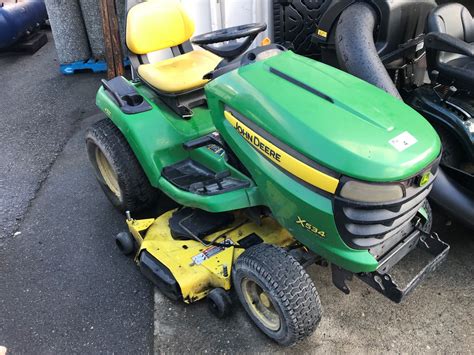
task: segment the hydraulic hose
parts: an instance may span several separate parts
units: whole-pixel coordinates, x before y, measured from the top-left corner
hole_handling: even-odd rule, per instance
[[[339,64],[343,70],[368,82],[382,89],[398,99],[402,100],[401,96],[381,60],[374,43],[374,30],[379,20],[376,11],[367,3],[359,2],[350,6],[341,13],[336,29],[336,50]],[[474,192],[469,192],[458,182],[448,177],[441,167],[429,197],[448,214],[469,228],[474,230]]]
[[[433,201],[447,213],[470,229],[474,230],[474,192],[470,192],[460,187],[461,186],[445,174],[441,168],[435,181],[432,191],[429,196],[432,201]]]
[[[402,99],[398,91],[381,60],[377,52],[374,41],[374,29],[378,22],[378,17],[374,9],[368,3],[356,3],[343,11],[339,19],[336,30],[336,50],[338,59],[341,69],[370,83],[382,89],[402,101]]]

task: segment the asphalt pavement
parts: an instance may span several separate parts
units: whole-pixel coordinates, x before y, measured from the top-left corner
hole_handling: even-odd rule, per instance
[[[61,75],[52,38],[49,33],[49,42],[34,55],[8,54],[0,54],[0,150],[1,154],[0,165],[0,241],[14,233],[34,197],[40,188],[56,158],[68,140],[77,129],[79,123],[96,112],[95,101],[95,93],[103,76],[91,74],[68,76]]]
[[[352,292],[347,296],[332,285],[330,268],[313,265],[308,270],[320,296],[323,309],[323,318],[315,333],[310,337],[290,348],[284,349],[271,342],[253,325],[234,296],[234,312],[228,319],[218,320],[208,312],[206,302],[189,305],[171,301],[155,291],[155,353],[286,353],[303,354],[308,353],[329,354],[340,353],[363,354],[395,353],[416,354],[424,353],[469,354],[474,351],[474,293],[473,272],[474,238],[470,232],[457,225],[446,225],[447,220],[438,215],[434,228],[444,240],[450,241],[451,249],[447,261],[420,285],[400,304],[393,303],[357,279],[347,284]],[[394,270],[396,279],[402,287],[417,273],[427,260],[423,254],[414,254]]]
[[[94,97],[101,75],[83,74],[66,77],[59,75],[53,47],[50,43],[33,56],[0,57],[0,80],[2,87],[0,98],[0,283],[0,344],[8,347],[11,354],[114,353],[252,352],[330,353],[337,352],[472,353],[474,341],[474,296],[473,271],[474,239],[473,234],[436,213],[434,229],[452,246],[446,263],[413,292],[405,302],[399,305],[392,303],[356,279],[350,284],[352,293],[346,296],[331,285],[329,269],[312,265],[309,270],[321,297],[324,314],[319,328],[310,338],[289,349],[282,349],[263,336],[249,320],[236,300],[234,312],[229,319],[219,320],[210,315],[204,302],[188,305],[166,299],[144,279],[131,259],[119,254],[112,237],[124,228],[123,217],[110,206],[95,180],[84,149],[84,128],[101,117],[94,108]],[[422,265],[423,259],[415,257],[407,260],[397,275],[406,280]]]
[[[141,275],[131,260],[121,255],[115,246],[113,236],[124,228],[123,217],[112,209],[96,182],[84,148],[84,128],[101,117],[95,106],[95,94],[103,75],[81,74],[67,77],[59,73],[52,41],[33,56],[16,56],[0,57],[0,81],[2,88],[0,99],[0,248],[0,345],[5,345],[11,353],[42,354],[86,353],[151,353],[153,341],[153,301],[152,286]]]

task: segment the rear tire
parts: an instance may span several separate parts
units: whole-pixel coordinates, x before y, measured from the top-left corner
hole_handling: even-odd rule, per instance
[[[146,210],[156,205],[160,196],[160,191],[152,187],[147,177],[125,138],[119,129],[111,120],[106,118],[99,121],[92,125],[86,132],[86,143],[88,155],[96,174],[97,179],[104,192],[113,205],[121,212],[127,211],[138,212]]]
[[[314,284],[304,269],[297,260],[284,250],[275,246],[262,243],[247,249],[237,260],[233,268],[233,281],[236,292],[247,313],[261,331],[277,343],[288,346],[312,334],[320,322],[322,310],[320,300]]]

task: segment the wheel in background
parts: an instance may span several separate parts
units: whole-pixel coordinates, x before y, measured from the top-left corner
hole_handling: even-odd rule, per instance
[[[111,120],[106,118],[99,121],[92,125],[86,132],[86,143],[88,155],[96,174],[96,176],[104,192],[114,206],[122,212],[128,210],[134,212],[144,211],[156,205],[160,196],[160,191],[151,186],[147,177],[125,138],[120,131]]]
[[[320,321],[322,312],[319,296],[313,283],[309,276],[297,260],[284,250],[275,246],[262,243],[247,249],[237,260],[233,268],[233,281],[236,292],[247,313],[261,331],[281,345],[291,345],[313,333]]]

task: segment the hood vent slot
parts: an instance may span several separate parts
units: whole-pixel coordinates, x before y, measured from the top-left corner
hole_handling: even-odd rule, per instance
[[[270,67],[270,72],[278,76],[283,79],[284,79],[302,88],[323,99],[331,103],[334,103],[334,100],[332,98],[325,94],[290,76],[272,67]]]

